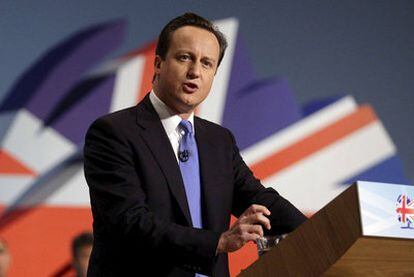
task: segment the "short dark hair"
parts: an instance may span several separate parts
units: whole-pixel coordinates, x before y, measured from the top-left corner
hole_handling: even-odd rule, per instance
[[[219,31],[217,27],[208,20],[194,13],[186,13],[173,19],[163,28],[158,38],[158,41],[156,49],[156,55],[159,55],[163,60],[165,59],[170,45],[170,41],[172,33],[178,29],[185,26],[192,26],[204,29],[214,34],[217,39],[219,43],[220,50],[219,54],[218,65],[219,66],[224,56],[225,51],[227,47],[227,42],[225,36]]]
[[[72,242],[72,257],[75,258],[78,256],[78,251],[83,247],[88,246],[92,246],[93,244],[93,234],[90,232],[86,231],[86,232],[81,233],[74,238]]]

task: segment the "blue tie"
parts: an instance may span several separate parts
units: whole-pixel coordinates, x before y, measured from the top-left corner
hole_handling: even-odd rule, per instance
[[[179,165],[184,184],[193,226],[197,228],[202,228],[201,204],[200,183],[199,163],[197,146],[191,122],[187,120],[182,120],[179,125],[183,133],[179,145]]]
[[[179,125],[183,133],[179,145],[179,165],[184,184],[193,227],[198,228],[202,228],[201,202],[199,162],[197,146],[191,122],[187,120],[182,120]],[[194,277],[202,277],[206,275],[196,273]]]

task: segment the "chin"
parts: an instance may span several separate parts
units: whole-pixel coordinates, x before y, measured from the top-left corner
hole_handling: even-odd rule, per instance
[[[190,109],[198,105],[199,102],[194,100],[194,99],[191,98],[193,97],[184,97],[179,100],[180,104],[184,107],[186,107]]]
[[[195,105],[185,104],[187,105],[183,105],[180,110],[180,112],[185,113],[190,113],[194,111],[196,107],[196,105]]]

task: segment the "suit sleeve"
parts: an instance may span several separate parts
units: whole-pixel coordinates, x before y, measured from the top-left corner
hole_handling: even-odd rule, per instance
[[[135,244],[141,249],[150,249],[159,253],[168,253],[177,265],[189,270],[209,274],[215,261],[215,252],[220,234],[214,232],[179,225],[160,218],[150,210],[146,202],[146,196],[141,183],[134,160],[132,148],[127,140],[120,130],[107,121],[100,119],[93,123],[87,133],[84,147],[85,169],[85,176],[90,189],[91,205],[95,223],[94,224],[95,232],[102,235],[108,239],[119,238]]]
[[[251,204],[258,204],[266,206],[271,211],[270,220],[272,228],[270,231],[264,230],[266,235],[275,235],[288,233],[292,231],[307,219],[294,205],[280,195],[277,191],[272,188],[265,188],[257,178],[256,179],[249,167],[244,162],[240,154],[233,135],[229,132],[231,137],[233,152],[233,171],[234,181],[233,214],[239,217]]]

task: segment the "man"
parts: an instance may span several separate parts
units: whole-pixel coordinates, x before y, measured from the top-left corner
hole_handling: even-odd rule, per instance
[[[174,19],[165,26],[159,37],[156,53],[153,89],[137,106],[105,116],[94,122],[87,133],[85,147],[85,174],[90,190],[92,210],[94,218],[94,244],[88,273],[92,276],[196,276],[229,276],[227,253],[240,249],[247,241],[253,241],[267,233],[277,234],[290,232],[307,219],[300,212],[274,190],[264,188],[242,160],[232,134],[227,129],[194,116],[194,110],[208,96],[215,75],[226,48],[225,38],[209,21],[195,14],[188,13]],[[229,229],[230,214],[238,216],[237,222]]]
[[[6,277],[9,269],[11,260],[11,256],[6,242],[4,239],[0,238],[0,277]]]
[[[72,265],[76,272],[76,277],[85,277],[87,274],[88,264],[92,249],[93,243],[93,237],[92,233],[88,232],[83,232],[78,235],[73,239],[72,244]]]

